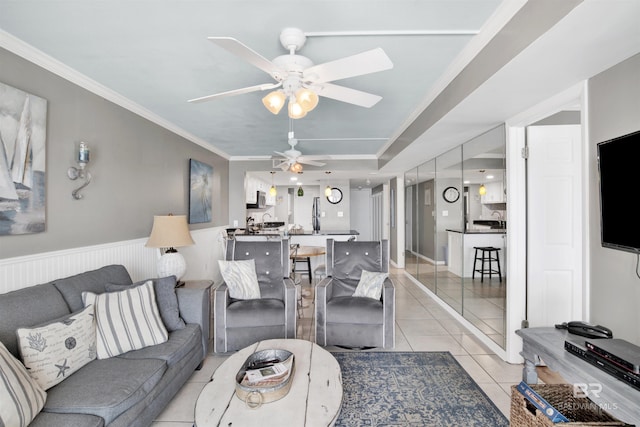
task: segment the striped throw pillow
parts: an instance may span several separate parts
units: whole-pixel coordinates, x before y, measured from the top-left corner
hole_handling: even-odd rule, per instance
[[[8,351],[4,345],[0,341],[0,425],[22,427],[26,426],[34,419],[44,406],[46,398],[46,393],[30,376],[23,365]]]
[[[150,279],[143,285],[118,292],[109,292],[101,294],[96,294],[89,292],[82,292],[84,306],[94,305],[96,326],[97,358],[104,359],[134,350],[166,342],[168,338],[168,333],[161,319],[155,297],[153,283]]]

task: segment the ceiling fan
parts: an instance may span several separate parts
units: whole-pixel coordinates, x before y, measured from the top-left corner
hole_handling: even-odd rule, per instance
[[[393,64],[384,51],[379,48],[321,64],[316,65],[308,58],[295,53],[306,43],[306,37],[302,30],[295,28],[285,28],[280,35],[280,42],[290,54],[278,56],[271,62],[236,39],[229,37],[208,37],[212,42],[269,74],[277,82],[256,85],[191,99],[187,102],[201,102],[258,91],[276,89],[263,98],[265,108],[277,115],[287,99],[289,103],[289,118],[300,118],[317,105],[318,95],[343,102],[369,108],[382,99],[380,96],[334,84],[329,82],[377,72],[393,68]]]
[[[283,152],[274,151],[279,157],[272,158],[274,161],[274,167],[280,168],[284,171],[290,171],[296,173],[301,172],[304,164],[321,167],[325,165],[324,163],[309,159],[304,158],[301,152],[295,149],[298,141],[294,136],[294,132],[290,131],[288,134],[288,142],[291,147],[290,149]]]

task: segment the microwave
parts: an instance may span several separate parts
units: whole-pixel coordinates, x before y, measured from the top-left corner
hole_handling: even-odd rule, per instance
[[[262,191],[257,191],[256,203],[247,203],[246,206],[247,209],[258,209],[265,208],[266,206],[266,193]]]

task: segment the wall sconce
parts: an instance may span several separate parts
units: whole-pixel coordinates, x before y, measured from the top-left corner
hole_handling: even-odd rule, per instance
[[[79,187],[71,192],[74,199],[78,200],[84,197],[79,192],[91,182],[91,175],[86,167],[90,160],[90,151],[88,145],[84,142],[80,142],[78,153],[78,160],[77,158],[78,167],[70,167],[67,172],[69,179],[74,180],[80,178],[86,181]]]

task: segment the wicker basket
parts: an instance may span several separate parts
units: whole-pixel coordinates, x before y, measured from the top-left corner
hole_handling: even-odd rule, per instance
[[[537,384],[530,387],[572,422],[567,422],[554,424],[547,416],[538,410],[517,390],[516,386],[511,386],[510,426],[519,427],[548,427],[571,426],[627,426],[629,425],[616,419],[606,412],[598,405],[586,397],[575,397],[573,385],[568,384]]]

